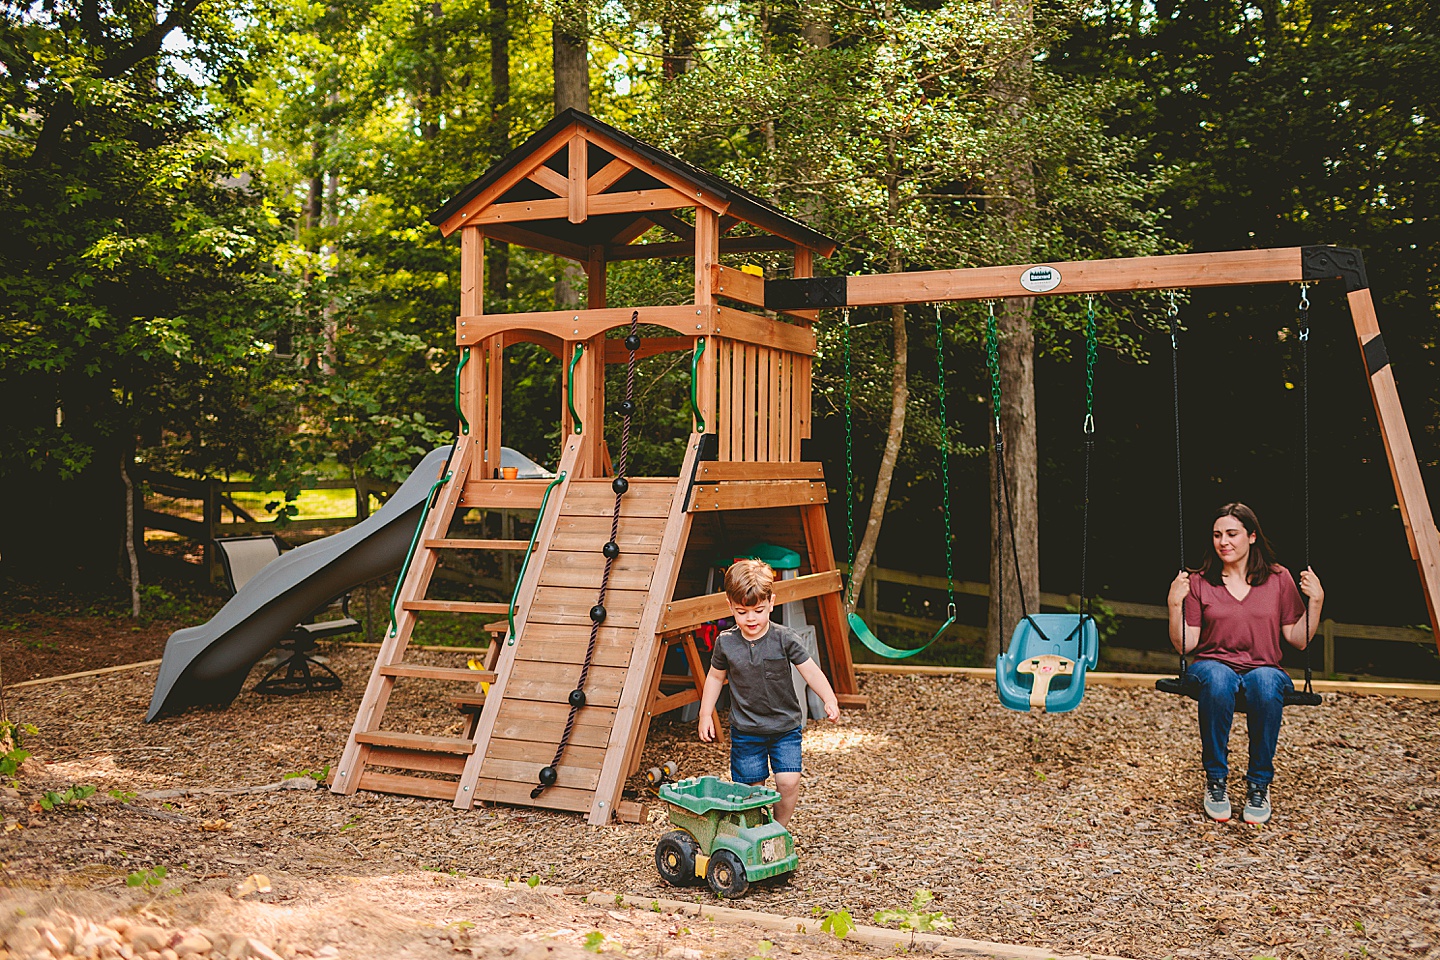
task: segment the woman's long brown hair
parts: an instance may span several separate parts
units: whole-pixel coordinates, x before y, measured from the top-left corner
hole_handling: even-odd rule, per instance
[[[1243,503],[1233,502],[1221,506],[1213,515],[1210,529],[1213,534],[1208,538],[1204,558],[1199,571],[1209,583],[1215,586],[1221,586],[1224,565],[1215,550],[1213,536],[1214,522],[1224,517],[1234,517],[1241,522],[1247,533],[1255,535],[1255,541],[1250,547],[1246,571],[1246,581],[1254,587],[1263,584],[1278,565],[1275,552],[1261,528],[1257,517],[1253,510]]]

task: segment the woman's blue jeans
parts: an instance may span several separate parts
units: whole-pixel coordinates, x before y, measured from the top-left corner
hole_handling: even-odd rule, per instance
[[[1202,762],[1208,779],[1222,779],[1228,776],[1228,742],[1235,710],[1236,692],[1243,689],[1248,708],[1249,757],[1246,779],[1255,785],[1268,786],[1274,778],[1273,762],[1281,724],[1285,693],[1294,688],[1290,677],[1278,667],[1261,666],[1242,673],[1224,662],[1213,660],[1198,660],[1189,665],[1189,674],[1200,681],[1199,726],[1202,745]]]

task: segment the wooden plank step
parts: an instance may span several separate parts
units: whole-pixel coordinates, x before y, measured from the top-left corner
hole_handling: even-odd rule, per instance
[[[537,769],[531,773],[530,781],[524,783],[513,781],[481,778],[477,784],[475,800],[528,807],[537,807],[572,812],[588,812],[594,800],[594,790],[580,790],[558,784],[545,790],[538,799],[531,799],[530,794],[536,783]]]
[[[609,515],[599,516],[560,516],[551,543],[551,549],[580,550],[599,550],[610,537],[611,521]],[[665,518],[623,518],[616,541],[623,554],[659,554],[665,528]]]
[[[354,734],[354,739],[358,742],[383,747],[389,747],[438,753],[468,755],[474,752],[475,746],[474,741],[463,738],[442,737],[393,731],[361,731]]]
[[[529,545],[529,540],[511,540],[451,539],[430,539],[422,542],[425,547],[431,549],[463,549],[509,551],[525,551]]]
[[[510,604],[498,602],[455,601],[422,599],[402,602],[401,607],[406,610],[415,611],[449,612],[483,614],[509,614]]]
[[[367,770],[361,773],[357,789],[386,793],[453,801],[458,787],[458,782],[391,774],[382,774]]]
[[[401,769],[411,771],[437,773],[459,777],[462,774],[467,760],[464,755],[431,752],[378,746],[373,746],[366,760],[366,769],[380,767]]]
[[[724,483],[696,484],[691,490],[688,509],[692,513],[698,512],[743,510],[814,505],[828,503],[828,492],[824,482],[799,480],[775,480],[751,482],[733,481]]]
[[[496,680],[496,672],[488,670],[473,670],[466,667],[460,668],[401,663],[378,666],[378,673],[383,676],[425,679],[475,683],[485,682],[492,683]]]
[[[472,693],[452,695],[446,698],[448,702],[462,709],[483,707],[488,698],[487,694],[482,691]]]
[[[476,508],[515,509],[538,510],[550,480],[539,479],[535,480],[469,480],[464,484],[459,509]]]

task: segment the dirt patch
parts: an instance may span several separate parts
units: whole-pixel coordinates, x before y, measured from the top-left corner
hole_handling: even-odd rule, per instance
[[[806,732],[804,793],[794,823],[801,868],[790,886],[759,885],[738,906],[796,916],[846,909],[859,923],[928,889],[960,937],[1134,957],[1440,957],[1440,703],[1327,695],[1324,707],[1287,711],[1274,794],[1276,818],[1267,829],[1212,824],[1202,816],[1194,705],[1147,691],[1092,687],[1078,712],[1053,717],[1008,713],[997,705],[992,686],[959,678],[871,677],[862,681],[873,708]],[[350,911],[369,924],[372,889],[388,913],[412,918],[397,936],[421,957],[432,934],[463,913],[444,906],[409,908],[421,889],[481,902],[476,877],[526,878],[575,890],[619,889],[644,897],[695,896],[660,883],[650,857],[666,823],[657,809],[646,824],[591,829],[580,817],[507,807],[457,811],[445,803],[372,794],[343,797],[321,790],[143,795],[275,784],[287,774],[324,771],[343,748],[374,652],[339,647],[331,660],[348,684],[337,693],[278,700],[245,692],[227,712],[195,711],[148,726],[141,722],[155,680],[152,668],[13,691],[9,713],[42,729],[28,742],[47,767],[21,779],[19,795],[1,799],[0,855],[11,894],[58,897],[75,888],[136,908],[127,879],[166,866],[159,905],[223,896],[256,872],[276,881],[275,905],[312,908],[315,924],[284,935],[284,943],[320,956],[330,927],[347,931]],[[704,957],[760,957],[759,938],[778,944],[768,955],[826,956],[826,938],[791,946],[754,932],[713,943],[679,939],[641,940],[623,921],[583,912],[584,920],[516,917],[515,937],[574,930],[553,943],[581,949],[589,924],[634,956],[664,956],[678,946]],[[674,759],[685,775],[726,773],[725,747],[696,742],[690,725],[656,723],[644,765]],[[416,680],[398,689],[388,715],[413,729],[460,732],[462,719],[448,708],[438,685]],[[87,810],[36,812],[38,793],[68,785],[96,785]],[[230,926],[254,936],[270,928],[247,914]],[[1232,738],[1232,754],[1242,767],[1247,738],[1241,722]],[[210,924],[203,912],[181,913],[173,924]],[[342,938],[344,955],[377,955]],[[115,912],[77,910],[98,923]]]

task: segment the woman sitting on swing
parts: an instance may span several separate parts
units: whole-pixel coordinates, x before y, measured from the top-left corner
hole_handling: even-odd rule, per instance
[[[1320,623],[1324,591],[1312,569],[1302,571],[1299,588],[1308,599],[1308,610],[1289,571],[1279,565],[1252,509],[1241,503],[1227,503],[1216,512],[1210,544],[1199,571],[1179,571],[1168,594],[1169,636],[1178,651],[1195,656],[1187,674],[1199,684],[1199,724],[1206,784],[1203,806],[1208,817],[1223,823],[1232,817],[1227,791],[1228,742],[1238,691],[1242,691],[1248,707],[1249,754],[1244,822],[1265,824],[1272,814],[1268,795],[1286,691],[1294,690],[1290,677],[1281,669],[1281,639],[1303,651]]]

